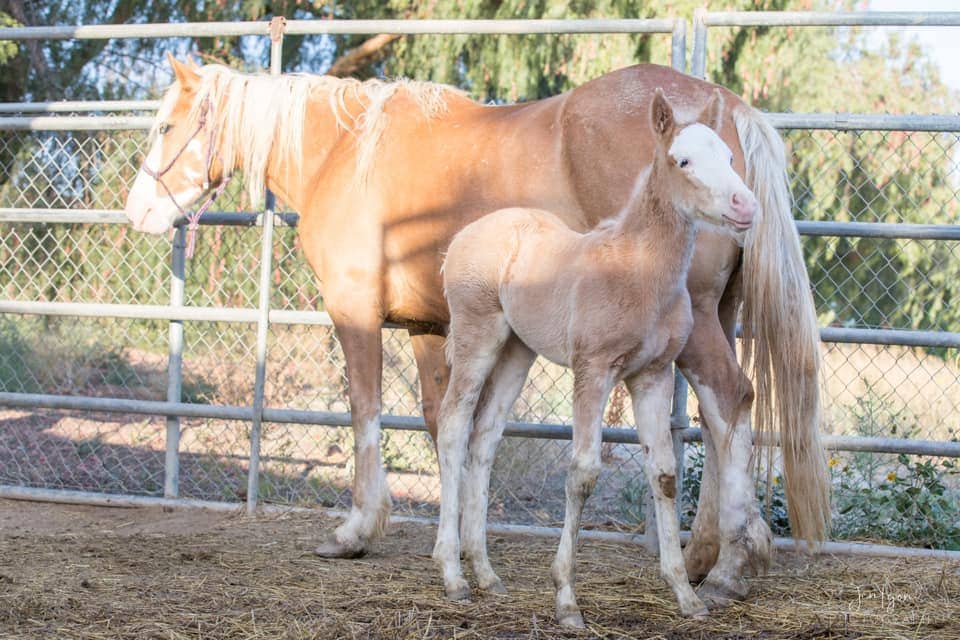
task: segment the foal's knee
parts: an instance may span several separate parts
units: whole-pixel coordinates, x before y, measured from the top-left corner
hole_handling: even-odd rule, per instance
[[[590,461],[574,460],[570,467],[567,480],[567,488],[568,492],[572,492],[584,499],[591,494],[596,484],[600,474],[601,466],[599,461]]]

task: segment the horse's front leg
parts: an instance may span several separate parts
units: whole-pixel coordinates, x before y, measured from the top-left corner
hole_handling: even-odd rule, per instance
[[[614,382],[611,371],[580,365],[574,362],[573,437],[572,447],[573,451],[565,486],[566,500],[564,523],[557,552],[551,571],[556,591],[556,611],[558,622],[563,626],[581,628],[585,625],[575,597],[576,551],[583,506],[593,490],[601,469],[602,412]]]
[[[389,521],[391,501],[381,460],[380,435],[382,358],[381,318],[373,304],[344,308],[339,306],[339,296],[330,296],[325,301],[344,353],[349,384],[349,396],[354,437],[354,473],[351,510],[346,520],[336,530],[333,538],[320,545],[315,551],[318,556],[334,558],[352,558],[362,556],[368,549],[368,545],[384,533]],[[356,295],[347,299],[368,301],[375,300],[375,296]]]
[[[670,433],[670,408],[672,397],[673,379],[671,367],[667,367],[652,375],[634,376],[626,381],[630,392],[638,436],[644,452],[644,466],[654,500],[659,548],[661,574],[673,591],[679,603],[681,614],[685,616],[702,616],[708,613],[707,608],[691,588],[684,565],[679,538],[679,526],[676,510],[676,464]]]

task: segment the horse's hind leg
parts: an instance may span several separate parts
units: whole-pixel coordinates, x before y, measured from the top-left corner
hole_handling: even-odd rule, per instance
[[[704,579],[716,563],[719,552],[718,496],[719,482],[717,471],[717,454],[713,442],[712,431],[706,417],[701,410],[701,431],[704,450],[703,464],[699,496],[694,519],[691,528],[691,538],[684,550],[685,563],[689,579],[697,584]]]
[[[470,589],[463,575],[460,560],[459,520],[463,467],[474,414],[480,394],[510,332],[502,311],[491,313],[458,313],[456,301],[451,299],[451,307],[454,311],[448,338],[452,355],[450,381],[438,414],[438,454],[440,466],[441,490],[440,518],[433,557],[442,568],[446,596],[452,600],[469,600]]]
[[[660,551],[660,562],[661,574],[673,591],[678,601],[683,616],[701,616],[707,614],[707,608],[691,588],[684,565],[679,538],[679,526],[676,510],[676,461],[673,452],[669,421],[673,377],[671,368],[667,367],[652,375],[636,376],[626,381],[631,395],[638,436],[644,451],[644,466],[654,499]]]
[[[486,591],[505,593],[505,588],[491,566],[487,553],[486,530],[490,475],[497,446],[501,439],[508,414],[520,393],[536,354],[514,335],[505,344],[499,359],[484,388],[475,414],[473,430],[469,441],[466,477],[462,485],[464,494],[461,521],[461,538],[465,555],[470,559],[479,587]]]
[[[750,475],[752,440],[750,421],[753,393],[750,383],[740,369],[718,324],[714,330],[692,335],[681,357],[681,366],[696,394],[712,446],[705,451],[713,460],[705,465],[704,485],[708,482],[707,471],[712,469],[709,479],[713,486],[709,494],[701,493],[701,504],[694,525],[693,536],[685,552],[688,569],[691,573],[707,570],[707,578],[701,588],[701,594],[710,606],[718,606],[732,599],[744,599],[747,594],[747,585],[743,578],[746,568],[763,569],[769,562],[772,549],[772,536],[758,509],[754,485]],[[706,556],[716,557],[716,563],[706,567]]]
[[[314,553],[324,557],[358,557],[366,552],[369,542],[381,536],[389,521],[391,503],[380,455],[380,426],[382,355],[381,318],[373,308],[350,309],[348,313],[335,303],[339,298],[331,296],[326,302],[344,353],[349,384],[349,395],[354,436],[354,454],[355,466],[351,510],[345,522],[338,527],[333,538],[318,547]],[[357,299],[373,300],[358,295]]]

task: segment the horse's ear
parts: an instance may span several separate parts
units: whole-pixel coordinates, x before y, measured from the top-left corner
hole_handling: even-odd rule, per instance
[[[723,100],[721,92],[719,88],[715,89],[710,98],[698,117],[697,122],[701,123],[709,127],[718,133],[722,125],[722,116]]]
[[[180,83],[182,89],[192,87],[195,82],[199,79],[199,72],[195,65],[181,63],[169,52],[167,52],[167,59],[171,66],[174,72],[176,80]]]
[[[656,136],[662,140],[667,140],[671,139],[674,133],[675,125],[675,120],[673,110],[660,87],[655,90],[655,94],[651,106],[651,125]]]

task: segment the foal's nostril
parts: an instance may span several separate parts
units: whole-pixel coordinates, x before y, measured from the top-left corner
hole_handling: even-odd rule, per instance
[[[753,215],[757,208],[757,202],[754,197],[736,192],[734,192],[731,196],[730,204],[732,209],[737,212],[746,215]]]

